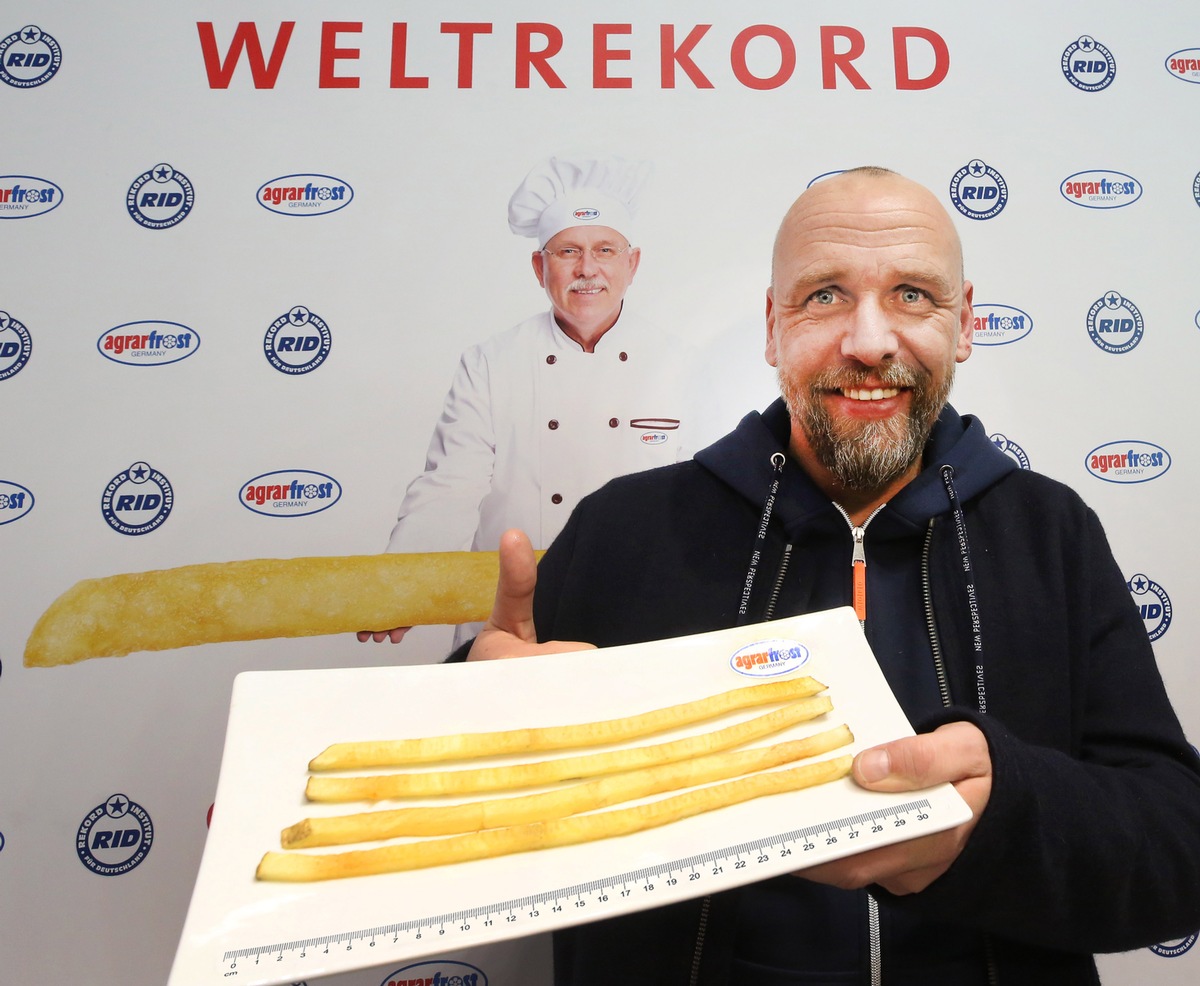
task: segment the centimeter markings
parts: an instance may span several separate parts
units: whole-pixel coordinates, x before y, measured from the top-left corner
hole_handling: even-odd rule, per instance
[[[356,939],[374,947],[376,938],[416,931],[419,939],[423,929],[437,928],[442,936],[448,924],[463,933],[470,930],[470,919],[488,917],[485,926],[491,924],[490,915],[504,915],[507,922],[516,922],[516,912],[528,908],[529,918],[541,917],[537,906],[552,902],[554,911],[561,912],[563,899],[574,899],[576,908],[586,906],[585,894],[621,887],[621,897],[630,896],[629,884],[641,884],[647,892],[655,889],[649,878],[668,874],[668,886],[678,882],[672,875],[677,871],[692,871],[691,881],[701,877],[695,867],[721,863],[756,850],[759,863],[767,861],[764,851],[769,846],[780,845],[785,856],[792,853],[787,843],[800,843],[803,851],[815,849],[812,837],[825,835],[827,846],[837,843],[837,833],[847,829],[851,839],[858,838],[864,825],[870,834],[877,835],[885,829],[881,822],[890,818],[895,828],[906,826],[905,816],[916,812],[918,821],[928,820],[930,803],[926,798],[811,826],[768,838],[756,840],[655,866],[640,869],[558,889],[463,910],[365,929],[266,945],[248,947],[225,952],[221,960],[234,969],[239,959],[276,955],[279,961],[285,952],[299,952],[302,959],[308,950],[348,942],[348,950]],[[712,871],[715,877],[724,870],[719,865]],[[746,861],[738,860],[735,868],[744,868]],[[601,894],[600,903],[608,902],[608,895]]]

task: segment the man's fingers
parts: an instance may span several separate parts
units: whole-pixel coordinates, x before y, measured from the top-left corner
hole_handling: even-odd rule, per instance
[[[861,752],[855,760],[853,777],[861,786],[873,790],[893,792],[923,789],[944,782],[956,783],[969,778],[990,776],[991,764],[986,739],[977,727],[967,721],[945,724],[933,732],[890,742]]]
[[[388,640],[392,643],[399,644],[407,632],[412,627],[399,627],[384,631],[357,631],[357,637],[358,641],[363,642],[373,641],[379,643]]]
[[[534,591],[536,584],[536,560],[531,543],[523,532],[514,529],[505,532],[499,543],[499,576],[493,609],[487,625],[511,634],[527,642],[534,642],[536,638],[532,608]]]

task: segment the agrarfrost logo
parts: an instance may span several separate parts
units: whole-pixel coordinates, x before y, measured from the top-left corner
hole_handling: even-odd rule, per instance
[[[25,175],[0,175],[0,219],[22,219],[43,215],[58,207],[62,200],[62,189],[53,182],[42,178]]]
[[[1130,205],[1141,197],[1144,188],[1137,179],[1120,172],[1105,170],[1093,170],[1073,174],[1060,182],[1060,194],[1071,203],[1083,207],[1097,209],[1113,209]]]
[[[1190,48],[1175,52],[1168,56],[1164,63],[1166,68],[1174,78],[1200,85],[1200,48]]]
[[[257,202],[268,210],[282,215],[295,216],[323,215],[338,211],[348,205],[354,197],[353,189],[346,182],[328,175],[314,174],[294,174],[273,179],[260,186],[256,195]]]
[[[488,986],[488,977],[480,968],[462,962],[450,960],[426,961],[403,967],[387,974],[379,986]]]
[[[54,77],[61,65],[62,55],[61,49],[55,38],[35,25],[29,25],[0,40],[0,81],[14,88],[27,89],[42,85]]]
[[[753,677],[774,677],[789,673],[805,665],[811,656],[807,647],[797,641],[778,638],[772,638],[749,644],[740,648],[732,654],[729,662],[732,669],[742,675]]]
[[[1003,345],[1019,341],[1029,335],[1033,329],[1033,320],[1027,313],[1018,308],[999,304],[976,304],[974,308],[974,329],[973,340],[975,344],[984,346]]]
[[[89,870],[100,875],[113,876],[124,874],[141,864],[150,850],[155,832],[150,817],[143,807],[122,794],[114,794],[87,814],[80,825],[77,834],[77,853],[81,861]]]
[[[1109,49],[1088,35],[1083,35],[1064,49],[1061,61],[1061,67],[1064,77],[1075,87],[1086,92],[1095,92],[1109,87],[1115,79],[1116,71],[1116,60]]]
[[[114,477],[106,486],[102,498],[102,514],[106,522],[118,533],[131,536],[143,535],[155,530],[164,523],[173,508],[174,491],[167,477],[144,461],[138,461]]]
[[[1160,446],[1149,442],[1133,440],[1107,443],[1090,451],[1085,458],[1085,469],[1095,477],[1111,483],[1132,484],[1146,482],[1159,478],[1169,470],[1172,460],[1168,452]]]
[[[1144,320],[1138,308],[1133,302],[1114,291],[1109,291],[1090,306],[1086,322],[1089,336],[1097,347],[1110,354],[1125,354],[1135,348],[1142,340],[1144,333]]]
[[[100,354],[115,362],[133,366],[163,365],[178,362],[194,354],[200,346],[200,339],[195,331],[179,323],[155,320],[146,320],[121,324],[104,332],[96,342]]]
[[[1025,451],[1019,444],[999,432],[988,437],[994,446],[1015,462],[1021,468],[1027,470],[1031,468],[1029,459]]]
[[[18,520],[29,513],[32,509],[34,504],[34,497],[31,491],[25,487],[17,483],[4,480],[0,480],[0,526]]]
[[[958,170],[951,180],[949,190],[951,202],[962,215],[975,220],[986,220],[996,217],[1005,207],[1008,200],[1008,189],[1006,181],[997,170],[979,159],[974,159]]]
[[[1159,638],[1169,629],[1173,613],[1171,601],[1164,588],[1159,584],[1145,575],[1138,572],[1128,580],[1127,585],[1143,620],[1151,643]]]
[[[13,377],[22,370],[29,360],[32,350],[32,341],[30,333],[24,324],[6,312],[0,311],[0,381]]]
[[[275,369],[286,374],[295,375],[311,372],[325,361],[331,351],[331,333],[327,323],[319,316],[300,304],[274,321],[268,329],[264,339],[264,352],[267,359]]]
[[[193,207],[195,198],[193,185],[186,175],[165,163],[160,163],[150,170],[142,173],[132,183],[127,193],[126,204],[131,218],[143,228],[158,230],[173,227],[187,217]]]
[[[286,517],[309,515],[321,512],[332,506],[340,499],[342,488],[334,478],[319,472],[300,469],[278,471],[257,476],[243,484],[239,492],[239,500],[247,509],[265,516]]]
[[[1183,938],[1170,940],[1148,947],[1151,952],[1161,957],[1170,958],[1176,958],[1188,952],[1195,944],[1199,933],[1193,933]]]

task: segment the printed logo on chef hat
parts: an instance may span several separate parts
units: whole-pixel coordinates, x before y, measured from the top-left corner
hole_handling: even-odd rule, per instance
[[[1061,69],[1064,76],[1070,84],[1085,92],[1095,92],[1103,90],[1112,84],[1116,75],[1116,59],[1107,47],[1088,35],[1083,35],[1065,48],[1061,60]]]
[[[1161,957],[1168,958],[1176,958],[1188,952],[1195,944],[1199,933],[1193,933],[1185,937],[1150,946],[1149,951]]]
[[[61,66],[62,51],[55,38],[35,25],[29,25],[0,40],[0,81],[14,88],[27,89],[43,85],[55,76]]]
[[[0,381],[11,378],[21,371],[29,360],[32,350],[32,338],[26,326],[21,322],[4,311],[0,311]]]
[[[1167,630],[1171,624],[1173,613],[1171,601],[1165,589],[1159,584],[1145,575],[1139,573],[1134,575],[1128,580],[1127,585],[1139,610],[1151,642],[1160,638]]]
[[[480,968],[463,962],[452,960],[431,960],[403,967],[388,974],[382,981],[380,986],[488,986],[488,977]]]
[[[149,852],[153,841],[154,829],[149,815],[144,807],[118,792],[88,812],[77,830],[77,854],[83,865],[96,874],[106,876],[118,876],[130,871],[142,863]]]
[[[951,179],[949,190],[950,199],[955,208],[965,217],[976,220],[990,220],[999,214],[1008,203],[1008,186],[1000,172],[982,160],[973,159],[957,171]]]
[[[164,523],[173,508],[174,500],[173,487],[165,475],[144,461],[138,461],[114,477],[106,486],[102,498],[102,514],[107,524],[120,534],[135,536],[153,532]]]
[[[323,364],[331,351],[331,332],[329,326],[320,316],[301,305],[297,305],[271,323],[264,337],[264,354],[271,365],[280,372],[290,375],[299,375],[311,372]]]
[[[1011,459],[1021,468],[1027,470],[1031,468],[1029,459],[1023,448],[1011,439],[1000,433],[989,435],[989,440],[1002,452]]]
[[[129,187],[126,198],[126,207],[132,219],[143,228],[158,230],[170,228],[183,221],[190,213],[194,205],[195,195],[192,183],[184,173],[165,163],[161,163],[137,177]]]

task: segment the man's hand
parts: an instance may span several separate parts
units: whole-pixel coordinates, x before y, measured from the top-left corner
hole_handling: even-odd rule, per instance
[[[973,811],[972,819],[955,828],[801,870],[795,875],[849,890],[876,883],[897,896],[919,892],[944,873],[963,850],[989,799],[992,779],[991,761],[986,739],[976,726],[966,721],[946,724],[931,733],[897,740],[863,751],[854,759],[853,779],[865,789],[889,792],[914,791],[943,782],[951,782]]]
[[[413,628],[409,627],[399,627],[388,630],[372,632],[373,631],[357,631],[357,638],[359,642],[366,642],[372,640],[377,643],[388,640],[392,643],[399,644],[407,632]]]
[[[523,532],[514,529],[505,532],[499,543],[499,579],[492,613],[472,645],[467,660],[472,661],[590,649],[595,645],[579,642],[553,641],[539,645],[534,624],[532,605],[537,576],[537,564],[531,543]]]

